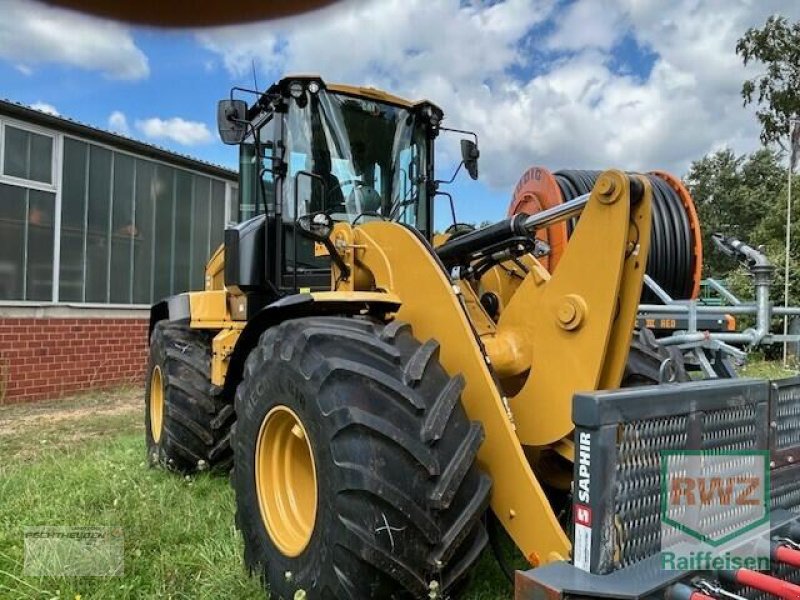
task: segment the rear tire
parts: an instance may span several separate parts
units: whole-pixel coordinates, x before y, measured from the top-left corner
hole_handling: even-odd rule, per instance
[[[684,382],[689,380],[683,356],[680,350],[674,346],[663,346],[658,344],[652,330],[644,328],[635,331],[632,339],[623,377],[620,387],[625,388],[671,382]]]
[[[468,420],[459,400],[464,383],[462,376],[448,377],[438,361],[438,345],[433,339],[423,344],[414,339],[409,325],[396,321],[386,325],[362,318],[318,317],[287,321],[265,332],[247,360],[244,377],[236,396],[237,422],[233,432],[234,466],[232,481],[236,493],[237,524],[243,533],[247,567],[263,576],[272,596],[287,600],[303,589],[309,598],[420,598],[438,589],[439,598],[465,579],[488,540],[482,521],[489,499],[491,481],[474,463],[483,435],[482,425]],[[262,465],[306,464],[310,461],[278,461],[278,449],[263,463],[257,453],[260,433],[275,411],[290,411],[300,422],[290,431],[307,440],[311,449],[317,500],[315,512],[304,520],[313,523],[304,542],[288,553],[280,550],[280,531],[270,531],[261,509],[280,491],[263,484]]]
[[[229,470],[231,465],[230,430],[234,417],[233,405],[223,400],[220,388],[212,384],[209,377],[211,354],[209,333],[166,321],[161,321],[155,326],[151,336],[145,395],[145,426],[148,461],[153,466],[159,465],[186,474],[208,469]],[[160,379],[162,400],[158,402],[158,384]]]

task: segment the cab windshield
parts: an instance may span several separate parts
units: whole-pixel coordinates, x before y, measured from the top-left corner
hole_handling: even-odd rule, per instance
[[[306,91],[299,99],[290,98],[285,123],[286,162],[288,167],[283,221],[293,223],[298,216],[324,210],[336,220],[354,223],[378,219],[397,221],[424,230],[427,222],[424,182],[426,132],[412,112],[402,107],[358,97],[321,91],[315,94]]]

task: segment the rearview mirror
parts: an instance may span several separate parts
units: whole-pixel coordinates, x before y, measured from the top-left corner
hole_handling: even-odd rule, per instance
[[[218,129],[221,140],[224,144],[233,145],[239,144],[243,142],[247,133],[247,103],[243,100],[237,100],[228,99],[219,101],[217,117]]]
[[[476,143],[472,140],[466,139],[461,139],[461,152],[464,165],[471,179],[476,180],[478,179],[478,159],[480,154]]]
[[[333,221],[330,215],[323,212],[316,212],[299,217],[296,222],[302,233],[313,240],[323,242],[329,238],[333,228]]]

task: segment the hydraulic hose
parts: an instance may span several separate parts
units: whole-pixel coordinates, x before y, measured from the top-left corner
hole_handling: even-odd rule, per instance
[[[650,181],[653,195],[651,244],[646,273],[674,299],[688,299],[697,297],[702,269],[702,251],[699,222],[691,196],[678,179],[668,173],[657,171],[646,175]],[[509,214],[523,212],[534,214],[560,203],[569,203],[578,197],[591,191],[601,171],[587,170],[561,170],[553,173],[541,167],[531,167],[522,177],[515,190]],[[553,250],[546,265],[551,271],[555,267],[567,243],[561,243],[562,238],[571,236],[578,219],[574,218],[559,228],[553,227],[545,235],[545,241],[556,240],[550,244]],[[644,303],[662,302],[653,292],[645,287],[642,298]]]

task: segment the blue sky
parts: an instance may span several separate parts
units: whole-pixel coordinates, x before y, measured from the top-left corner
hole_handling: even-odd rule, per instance
[[[589,168],[666,169],[682,175],[692,160],[725,145],[741,152],[756,149],[758,132],[752,113],[742,107],[738,92],[747,74],[734,51],[735,40],[750,26],[759,25],[774,11],[800,18],[796,3],[696,0],[508,0],[483,4],[453,0],[347,0],[323,11],[288,20],[200,31],[151,30],[110,23],[61,11],[25,0],[7,0],[0,29],[0,83],[5,97],[104,128],[118,129],[133,137],[230,167],[236,166],[236,151],[219,143],[214,127],[216,103],[234,85],[252,85],[252,60],[262,88],[286,72],[318,72],[328,79],[377,86],[414,98],[427,97],[445,108],[446,125],[478,131],[481,141],[481,180],[475,183],[462,175],[452,187],[460,220],[475,222],[502,218],[516,180],[529,165],[538,164],[552,168]],[[440,144],[439,165],[443,177],[454,167],[457,137]],[[446,201],[442,199],[439,224],[446,223]]]

